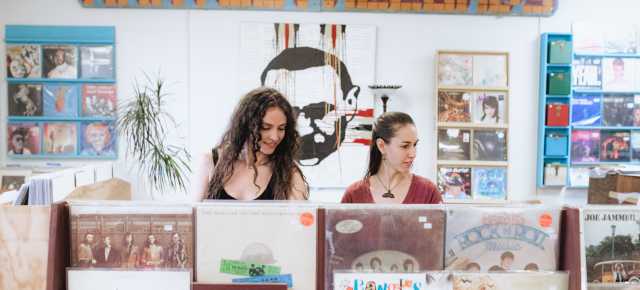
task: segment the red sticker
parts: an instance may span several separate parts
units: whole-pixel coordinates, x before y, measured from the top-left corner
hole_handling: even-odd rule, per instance
[[[300,214],[300,221],[302,225],[307,226],[311,226],[314,222],[314,218],[312,214],[308,212],[307,212]]]
[[[543,213],[539,218],[539,222],[540,226],[546,228],[551,226],[553,221],[551,214],[547,213]]]

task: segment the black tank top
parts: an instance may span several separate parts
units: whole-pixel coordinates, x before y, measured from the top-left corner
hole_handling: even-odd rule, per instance
[[[274,200],[273,187],[273,176],[269,182],[266,188],[255,200]],[[227,200],[237,200],[233,196],[229,195],[223,187],[222,187],[219,192],[215,195],[214,199]],[[218,153],[215,147],[212,151],[213,166],[217,165],[218,157]]]

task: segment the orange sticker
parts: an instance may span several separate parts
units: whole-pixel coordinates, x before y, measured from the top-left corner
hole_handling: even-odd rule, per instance
[[[550,227],[553,221],[551,214],[547,213],[543,213],[539,218],[539,222],[540,226],[545,228]]]
[[[300,214],[300,221],[302,225],[307,226],[311,226],[314,222],[314,218],[312,214],[308,212],[307,212]]]

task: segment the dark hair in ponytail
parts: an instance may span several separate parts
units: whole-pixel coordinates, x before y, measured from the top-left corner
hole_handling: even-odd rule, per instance
[[[370,146],[368,169],[365,175],[365,179],[376,174],[379,170],[382,160],[382,155],[377,145],[377,139],[381,139],[387,144],[395,135],[399,128],[405,125],[414,125],[414,121],[408,114],[401,112],[387,112],[378,117],[373,125],[372,136]]]

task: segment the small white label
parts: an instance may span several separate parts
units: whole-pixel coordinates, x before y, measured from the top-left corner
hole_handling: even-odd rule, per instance
[[[173,225],[169,224],[165,225],[164,226],[164,231],[169,232],[173,231]]]
[[[423,225],[424,229],[432,229],[432,224],[430,223],[424,223]]]
[[[424,223],[427,222],[427,217],[425,216],[419,216],[419,221],[420,223]]]
[[[337,232],[344,234],[351,234],[359,232],[363,227],[363,225],[360,221],[351,219],[347,219],[349,220],[344,220],[337,223],[335,227]]]

